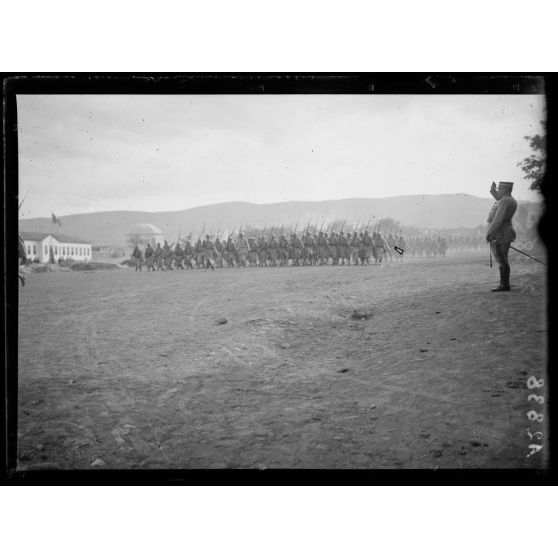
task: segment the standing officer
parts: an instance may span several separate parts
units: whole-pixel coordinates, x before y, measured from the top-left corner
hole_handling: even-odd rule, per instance
[[[510,291],[510,268],[508,258],[508,254],[510,245],[515,239],[516,235],[512,225],[512,219],[517,207],[517,203],[511,194],[513,187],[513,182],[499,182],[498,188],[493,181],[490,192],[497,202],[491,209],[488,219],[489,227],[486,235],[486,239],[490,244],[492,252],[499,265],[500,277],[500,285],[491,290],[495,292],[506,291]]]

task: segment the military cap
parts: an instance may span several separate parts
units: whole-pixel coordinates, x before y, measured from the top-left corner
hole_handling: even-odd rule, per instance
[[[501,181],[498,183],[498,187],[502,187],[506,188],[511,192],[513,188],[513,182],[505,182]]]

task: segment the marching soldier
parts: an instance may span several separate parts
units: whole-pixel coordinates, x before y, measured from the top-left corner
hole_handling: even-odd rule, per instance
[[[195,247],[195,253],[196,265],[197,269],[202,269],[204,266],[204,254],[203,243],[200,237],[198,237]]]
[[[163,257],[165,265],[165,270],[173,270],[172,266],[173,254],[171,249],[166,240],[164,241],[163,252]]]
[[[154,256],[155,263],[157,266],[157,268],[158,272],[160,270],[164,271],[163,264],[163,250],[161,247],[159,241],[155,249]]]
[[[234,267],[237,256],[237,248],[233,240],[232,235],[229,235],[225,248],[226,252],[227,265],[230,267]]]
[[[406,251],[408,247],[403,235],[401,234],[400,234],[398,239],[397,240],[397,245],[402,251],[403,249],[403,253],[401,253],[397,252],[399,258],[403,258]]]
[[[283,233],[282,235],[281,233],[279,241],[279,257],[281,266],[287,266],[289,257],[289,242]]]
[[[329,252],[328,254],[329,247],[328,243],[327,238],[321,230],[318,235],[317,243],[317,249],[318,255],[319,265],[324,265],[329,257]]]
[[[239,233],[239,236],[237,240],[237,247],[236,245],[237,252],[237,256],[238,260],[237,261],[238,267],[247,267],[247,259],[249,251],[249,247],[248,243],[244,237],[243,233]]]
[[[349,243],[347,239],[344,235],[344,231],[341,231],[339,235],[338,244],[337,243],[338,251],[338,257],[341,261],[341,265],[345,265],[345,260],[349,258]]]
[[[207,235],[202,245],[203,252],[204,270],[211,268],[214,272],[215,267],[214,266],[214,250],[215,246],[209,235]]]
[[[339,260],[338,247],[338,242],[339,240],[337,234],[333,230],[330,235],[329,242],[329,250],[333,265],[337,265]]]
[[[249,249],[248,256],[248,261],[251,266],[257,266],[259,262],[258,259],[258,247],[254,237],[249,237],[248,242]]]
[[[261,235],[258,242],[257,249],[258,254],[259,266],[267,266],[268,252],[268,248],[269,246],[265,236]]]
[[[142,263],[143,257],[142,252],[139,248],[137,244],[136,244],[134,248],[132,256],[134,260],[135,264],[135,271],[142,271]]]
[[[174,253],[174,258],[176,265],[177,269],[184,269],[182,262],[184,258],[184,252],[182,246],[181,246],[179,241],[177,241],[177,242]]]
[[[277,266],[277,262],[279,251],[279,244],[276,239],[274,234],[272,234],[270,239],[268,248],[269,250],[269,258],[272,266]]]
[[[394,253],[394,247],[396,243],[394,235],[390,232],[388,236],[385,240],[388,247],[388,251],[386,255],[388,259],[393,260],[395,256]]]
[[[348,265],[353,259],[354,264],[358,266],[358,260],[361,242],[361,238],[357,235],[359,234],[355,230],[350,241],[350,251],[348,259]]]
[[[312,263],[314,252],[314,239],[309,231],[307,231],[304,238],[303,243],[303,265],[312,265]]]
[[[445,238],[440,236],[438,239],[439,253],[441,257],[445,258],[447,249],[447,242]]]
[[[147,271],[152,270],[150,271],[155,271],[154,262],[154,252],[152,247],[151,246],[149,242],[145,250],[145,258],[147,267]]]
[[[293,265],[299,266],[302,255],[303,248],[303,244],[301,240],[297,235],[295,231],[291,237],[291,246],[293,258]]]
[[[217,237],[215,241],[216,262],[217,266],[217,267],[222,268],[223,266],[223,261],[225,258],[225,244]]]
[[[510,291],[510,269],[508,255],[510,245],[517,237],[512,225],[512,220],[517,208],[517,203],[511,194],[513,187],[513,182],[499,182],[498,188],[493,181],[490,192],[497,202],[491,210],[488,219],[489,226],[486,235],[486,239],[490,244],[492,253],[499,264],[500,278],[500,285],[492,290],[493,292]]]
[[[379,230],[376,234],[375,246],[376,252],[377,264],[381,266],[383,259],[389,251],[389,246],[387,242]]]
[[[315,231],[313,237],[313,247],[312,264],[314,265],[318,265],[319,261],[318,248],[318,235]]]
[[[363,236],[362,243],[364,255],[364,263],[371,264],[370,260],[373,250],[373,245],[374,243],[372,238],[370,235],[368,230],[366,230]]]
[[[194,248],[191,244],[189,239],[187,240],[186,240],[183,252],[185,264],[186,264],[186,269],[191,269],[193,270]]]

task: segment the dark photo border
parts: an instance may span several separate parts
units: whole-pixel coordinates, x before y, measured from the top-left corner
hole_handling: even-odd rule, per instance
[[[16,471],[17,436],[18,336],[18,290],[16,237],[18,230],[18,144],[16,94],[144,94],[157,95],[180,94],[235,94],[258,95],[297,94],[311,95],[330,94],[414,94],[429,95],[476,94],[483,95],[506,94],[544,94],[547,102],[547,172],[542,188],[545,210],[539,225],[539,233],[548,250],[547,282],[548,346],[549,350],[547,368],[549,402],[553,400],[554,383],[552,377],[555,360],[552,349],[552,334],[556,327],[552,309],[554,294],[551,287],[557,271],[551,253],[550,233],[555,195],[554,135],[556,128],[556,74],[507,73],[503,74],[441,73],[378,74],[370,73],[205,73],[201,74],[157,73],[53,73],[3,74],[3,109],[4,249],[1,263],[4,282],[3,329],[4,351],[3,400],[6,412],[2,414],[2,482],[6,484],[47,485],[404,485],[547,485],[556,483],[552,445],[547,447],[549,468],[537,470],[527,469],[440,469],[435,471],[410,469],[335,469],[319,470],[309,469],[139,470],[46,470]],[[553,432],[554,414],[550,412],[549,432]]]

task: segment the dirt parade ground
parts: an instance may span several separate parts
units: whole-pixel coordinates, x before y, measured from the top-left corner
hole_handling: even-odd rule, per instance
[[[529,260],[512,258],[512,292],[490,293],[498,281],[498,268],[488,268],[488,250],[449,255],[446,259],[420,259],[382,265],[199,270],[146,273],[127,269],[31,274],[20,291],[18,359],[18,470],[42,469],[231,468],[528,468],[545,466],[545,450],[527,458],[531,441],[527,432],[545,431],[543,423],[528,420],[529,409],[544,409],[528,398],[529,394],[545,395],[545,389],[529,390],[528,377],[546,377],[546,268]]]

